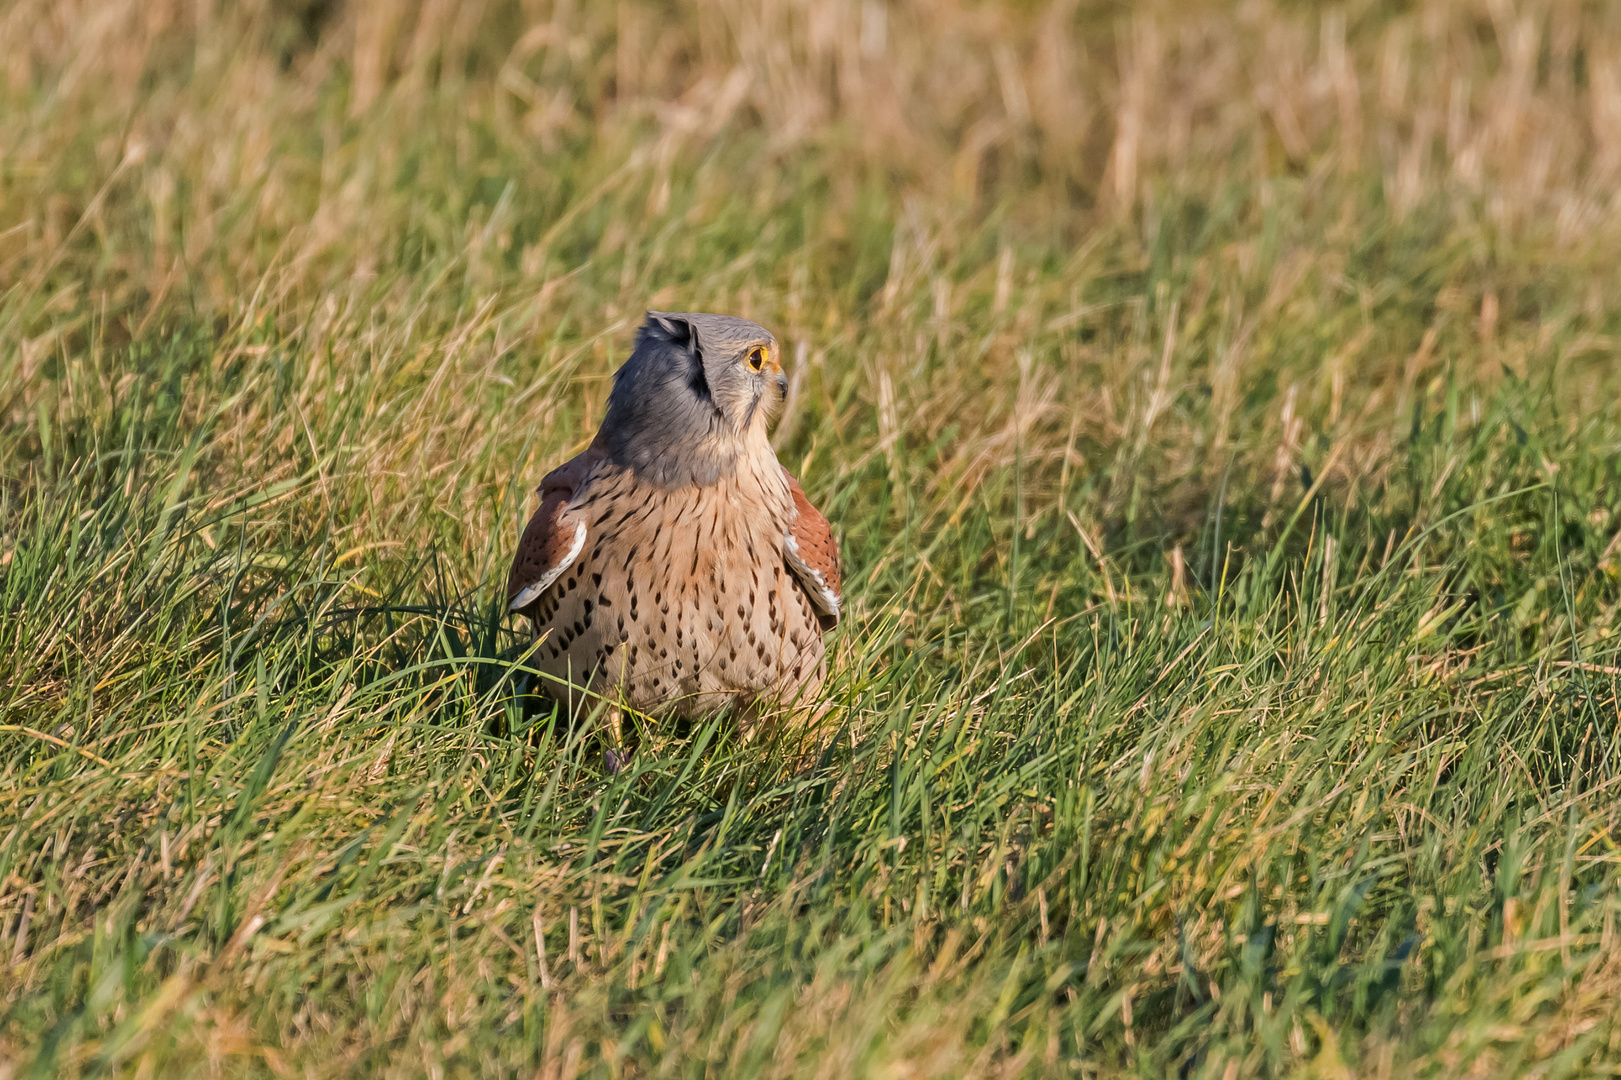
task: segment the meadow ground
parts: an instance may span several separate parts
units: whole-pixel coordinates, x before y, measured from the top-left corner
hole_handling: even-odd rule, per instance
[[[9,0],[0,22],[0,1076],[1492,1077],[1605,1075],[1621,1066],[1618,687],[1621,683],[1621,16],[1613,5],[1546,0],[1111,5],[953,0],[717,0],[713,2]],[[723,724],[655,737],[621,775],[605,776],[587,732],[517,694],[523,643],[496,601],[534,482],[590,436],[644,307],[731,311],[765,322],[784,342],[793,384],[776,443],[843,535],[850,609],[835,639],[827,723],[740,739]]]

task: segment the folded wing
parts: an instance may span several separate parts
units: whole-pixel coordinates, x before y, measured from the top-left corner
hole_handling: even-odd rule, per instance
[[[537,489],[542,503],[524,530],[509,575],[507,590],[509,611],[522,611],[535,602],[580,556],[586,543],[587,529],[583,519],[570,512],[569,507],[588,478],[595,453],[595,446],[548,474]]]
[[[784,539],[786,561],[801,583],[817,612],[819,624],[825,632],[837,626],[842,606],[842,579],[837,541],[827,520],[809,501],[796,479],[784,469],[796,510],[794,521]]]

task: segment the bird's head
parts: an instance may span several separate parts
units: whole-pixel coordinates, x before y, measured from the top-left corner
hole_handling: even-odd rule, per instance
[[[713,314],[650,312],[639,331],[631,357],[616,372],[603,432],[615,457],[665,485],[708,481],[735,467],[739,457],[751,450],[768,449],[766,425],[786,395],[787,384],[776,339],[760,325],[740,317]]]

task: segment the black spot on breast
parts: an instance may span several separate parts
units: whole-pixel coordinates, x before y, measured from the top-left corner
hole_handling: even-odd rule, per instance
[[[583,601],[583,613],[588,616],[593,612],[594,604],[591,599],[588,598]]]
[[[601,573],[592,573],[592,578],[593,584],[600,587],[602,581],[602,577]]]
[[[580,621],[576,620],[573,626],[573,635],[577,637],[583,635],[584,629]]]

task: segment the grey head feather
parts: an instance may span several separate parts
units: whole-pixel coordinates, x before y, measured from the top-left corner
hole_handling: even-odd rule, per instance
[[[747,439],[757,431],[763,439],[762,400],[774,404],[782,391],[777,343],[768,330],[748,320],[723,314],[650,312],[638,333],[631,356],[616,372],[603,427],[609,455],[618,464],[636,471],[639,479],[665,489],[711,484],[736,470]],[[763,372],[752,372],[743,361],[756,345],[768,349],[774,363]]]

